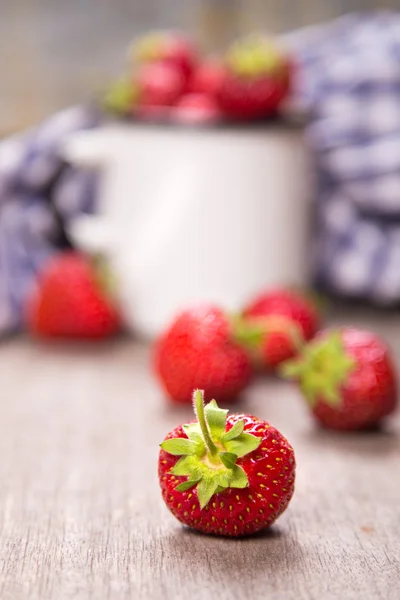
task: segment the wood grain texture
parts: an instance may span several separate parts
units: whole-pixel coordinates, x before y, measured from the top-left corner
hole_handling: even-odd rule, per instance
[[[170,429],[189,418],[190,410],[167,408],[148,370],[149,349],[124,339],[98,346],[52,344],[43,347],[22,338],[1,343],[0,355],[0,600],[184,600],[229,599],[310,600],[329,599],[399,600],[400,563],[399,420],[392,420],[381,434],[337,435],[316,430],[292,386],[274,381],[255,381],[239,408],[268,419],[288,437],[297,453],[298,473],[296,493],[287,512],[271,530],[261,535],[239,541],[222,539],[192,533],[180,526],[163,505],[158,488],[156,468],[158,444]],[[400,358],[400,327],[397,316],[386,316],[381,319],[354,311],[345,320],[370,325],[390,336]]]

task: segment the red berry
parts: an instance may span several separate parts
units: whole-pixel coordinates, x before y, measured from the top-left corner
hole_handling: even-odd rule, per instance
[[[264,292],[255,297],[243,310],[243,318],[248,327],[258,328],[260,334],[255,349],[255,355],[259,363],[269,369],[274,369],[284,361],[296,355],[303,340],[307,341],[314,337],[319,328],[320,318],[317,306],[312,299],[297,291],[283,288]]]
[[[373,332],[344,327],[336,331],[324,331],[305,348],[299,358],[287,363],[283,367],[283,374],[298,381],[300,388],[316,419],[325,427],[342,430],[352,430],[363,429],[377,424],[385,417],[395,410],[397,403],[397,376],[387,344]]]
[[[215,97],[221,88],[226,76],[226,69],[220,61],[209,59],[199,64],[195,70],[190,80],[189,87],[191,92],[195,94],[204,94],[210,97]]]
[[[39,276],[38,287],[27,302],[27,322],[28,330],[34,335],[44,337],[60,337],[101,338],[114,334],[120,327],[120,318],[116,306],[109,295],[103,288],[104,286],[100,279],[101,275],[88,258],[73,252],[67,252],[50,260]]]
[[[286,509],[294,492],[295,468],[294,451],[282,434],[268,423],[251,415],[241,414],[227,416],[227,410],[221,410],[213,400],[204,408],[202,391],[196,390],[194,394],[195,411],[199,421],[187,425],[179,426],[169,433],[161,445],[158,472],[164,502],[175,517],[185,525],[206,533],[235,537],[254,533],[271,525]]]
[[[164,390],[173,401],[190,404],[193,389],[200,387],[219,401],[235,398],[247,385],[252,375],[252,368],[246,352],[232,339],[230,322],[222,310],[212,305],[205,304],[184,311],[178,315],[156,343],[155,347],[154,362],[155,370]]]
[[[268,78],[261,77],[252,79],[247,81],[235,75],[228,74],[218,94],[218,102],[223,112],[227,115],[235,119],[245,119],[260,118],[274,112],[276,108],[276,100],[275,102],[276,89],[274,81]]]
[[[267,333],[265,334],[260,353],[261,357],[261,364],[268,369],[274,370],[283,362],[295,355],[297,351],[297,346],[294,340],[293,334],[291,330],[291,323],[286,323],[282,325],[280,323],[276,332],[271,326],[267,324],[266,327],[272,329]]]
[[[215,101],[210,97],[204,94],[196,94],[192,93],[183,96],[177,103],[172,112],[172,118],[181,123],[191,123],[195,124],[202,123],[210,123],[218,120],[221,116],[219,108]]]
[[[171,106],[177,101],[184,91],[185,81],[180,71],[172,65],[159,62],[154,62],[142,66],[139,70],[137,76],[137,83],[139,91],[139,102],[141,107],[158,107]]]
[[[142,38],[133,48],[135,54],[141,63],[161,62],[178,69],[186,82],[196,66],[198,53],[194,44],[184,36],[180,34],[164,32],[159,32],[148,35]]]
[[[227,68],[224,80],[218,91],[218,101],[222,110],[229,116],[235,119],[252,119],[266,117],[276,113],[282,101],[289,90],[289,77],[288,60],[282,51],[273,44],[263,39],[251,38],[246,40],[236,43],[228,53],[227,58]]]

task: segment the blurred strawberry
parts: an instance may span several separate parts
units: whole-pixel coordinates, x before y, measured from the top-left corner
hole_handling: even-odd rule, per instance
[[[181,123],[194,123],[192,124],[209,123],[214,122],[221,118],[221,113],[215,100],[207,95],[198,93],[198,94],[193,93],[184,95],[177,103],[172,112],[172,117],[177,121]]]
[[[221,401],[235,398],[248,384],[252,374],[252,368],[246,352],[238,345],[234,339],[230,320],[223,311],[214,305],[204,304],[183,311],[177,316],[156,342],[154,354],[154,369],[166,393],[174,402],[191,404],[193,388],[201,387],[212,397]]]
[[[290,78],[289,63],[283,52],[271,42],[263,38],[253,37],[235,44],[228,53],[226,58],[227,68],[225,79],[218,93],[218,101],[223,111],[232,118],[239,119],[250,119],[266,117],[275,113],[278,109],[280,104],[288,92]]]
[[[119,329],[120,323],[119,314],[110,292],[110,275],[105,266],[100,260],[92,260],[83,255],[71,251],[59,255],[52,259],[44,268],[39,277],[37,288],[28,300],[26,312],[28,330],[34,335],[41,337],[93,338],[103,338],[115,333]]]
[[[143,37],[136,43],[132,45],[131,49],[132,57],[142,63],[148,63],[159,62],[170,65],[178,69],[183,76],[186,82],[194,70],[197,59],[197,50],[194,44],[181,34],[177,33],[163,32],[156,32]]]
[[[299,357],[285,363],[281,368],[282,375],[297,382],[304,398],[315,418],[325,427],[340,430],[358,430],[376,425],[385,417],[395,411],[398,400],[398,378],[391,351],[384,340],[373,332],[349,327],[344,327],[337,330],[327,330],[321,333],[309,344],[305,346]]]
[[[318,330],[320,322],[320,316],[318,306],[312,297],[295,290],[282,288],[259,293],[244,309],[242,315],[238,320],[237,333],[249,347],[255,361],[266,369],[273,370],[284,361],[295,356],[302,346],[303,342],[309,340],[314,337]]]
[[[248,319],[269,317],[274,316],[285,317],[297,323],[305,340],[309,340],[314,337],[318,330],[320,322],[319,308],[317,302],[311,294],[290,288],[277,288],[262,292],[257,295],[247,304],[243,310],[243,315]]]
[[[210,97],[215,97],[219,92],[225,79],[226,73],[226,68],[218,59],[209,59],[200,63],[195,70],[190,80],[189,87],[191,92],[197,94],[205,94]]]
[[[136,80],[140,94],[139,103],[139,107],[170,106],[177,102],[184,90],[185,84],[184,78],[179,70],[171,64],[154,62],[154,63],[145,64],[141,66],[137,74]]]

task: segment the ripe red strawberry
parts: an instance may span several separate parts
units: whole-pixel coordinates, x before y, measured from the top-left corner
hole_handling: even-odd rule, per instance
[[[320,317],[317,305],[311,298],[297,291],[283,288],[264,292],[255,297],[243,310],[244,329],[249,328],[258,333],[258,337],[253,335],[252,340],[253,355],[258,363],[268,369],[274,369],[284,361],[296,355],[303,341],[307,341],[314,337],[318,330],[320,321]]]
[[[373,332],[344,327],[336,331],[324,331],[304,349],[300,357],[289,362],[282,366],[283,375],[297,380],[301,390],[315,417],[325,427],[342,430],[352,430],[363,429],[377,424],[386,416],[395,410],[397,402],[397,377],[387,344]]]
[[[294,492],[295,468],[294,451],[282,434],[268,423],[256,417],[244,414],[227,415],[227,410],[220,409],[214,400],[204,407],[202,390],[195,390],[194,403],[197,422],[177,427],[165,437],[159,456],[159,479],[164,501],[174,516],[185,525],[206,533],[228,536],[241,536],[257,532],[271,525],[286,509]]]
[[[218,100],[222,110],[229,116],[235,119],[250,119],[268,117],[276,112],[289,90],[290,71],[288,67],[288,59],[280,49],[267,40],[256,38],[251,38],[235,44],[227,55],[227,69],[225,79],[218,92]]]
[[[230,321],[221,309],[212,305],[204,304],[180,313],[155,344],[154,366],[163,388],[172,400],[181,403],[190,403],[193,389],[200,387],[219,401],[234,398],[247,386],[252,374],[252,368],[247,354],[233,339]]]
[[[208,59],[199,64],[192,75],[189,85],[191,93],[198,94],[204,94],[210,97],[216,97],[225,79],[226,73],[226,68],[219,60],[213,59]]]
[[[121,324],[117,309],[106,288],[108,283],[104,278],[104,268],[93,264],[87,257],[74,252],[66,252],[51,259],[40,274],[37,288],[27,302],[27,323],[28,329],[32,334],[42,337],[59,337],[102,338],[115,333]]]
[[[138,102],[140,107],[156,107],[171,106],[178,100],[184,91],[185,83],[184,78],[179,70],[171,64],[154,62],[156,63],[145,64],[141,66],[136,76],[136,81],[139,92]]]
[[[191,93],[183,96],[177,103],[171,113],[172,118],[179,123],[196,124],[203,124],[215,122],[222,116],[215,100],[205,94],[197,94]]]
[[[187,82],[194,69],[197,62],[197,50],[194,44],[181,34],[165,32],[156,32],[143,37],[132,47],[133,56],[143,63],[160,62],[171,66],[178,69]]]

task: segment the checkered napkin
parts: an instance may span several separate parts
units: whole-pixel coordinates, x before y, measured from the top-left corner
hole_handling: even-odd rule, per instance
[[[309,119],[306,135],[314,154],[318,177],[317,206],[314,252],[314,278],[321,288],[339,295],[366,299],[382,304],[398,303],[400,299],[400,13],[382,12],[369,15],[350,15],[324,27],[296,32],[288,38],[288,43],[296,50],[300,64],[295,97],[299,106],[308,111]]]
[[[22,135],[13,137],[0,143],[0,335],[20,327],[23,301],[36,273],[44,261],[58,248],[67,246],[69,242],[65,239],[63,223],[83,212],[91,212],[94,205],[94,190],[95,182],[90,174],[79,171],[64,164],[59,154],[60,144],[66,136],[74,131],[95,126],[98,118],[90,108],[72,108],[52,117],[41,126]]]

